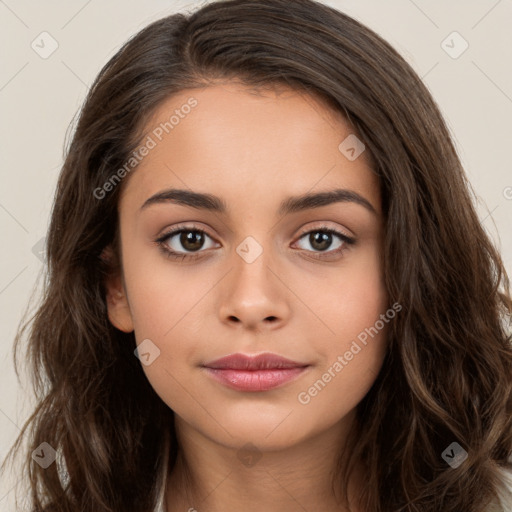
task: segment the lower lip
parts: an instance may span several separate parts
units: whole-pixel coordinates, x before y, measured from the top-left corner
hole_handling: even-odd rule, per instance
[[[216,380],[224,384],[233,389],[244,391],[264,391],[276,388],[296,378],[305,371],[308,367],[294,367],[294,368],[254,370],[218,369],[206,368],[209,374]]]

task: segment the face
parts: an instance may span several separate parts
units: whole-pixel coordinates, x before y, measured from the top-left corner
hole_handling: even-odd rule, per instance
[[[382,220],[378,181],[371,169],[369,157],[356,140],[353,131],[341,116],[314,97],[285,88],[258,92],[231,82],[182,92],[162,103],[147,126],[144,142],[148,148],[139,165],[125,181],[119,204],[122,275],[108,282],[109,321],[124,332],[134,331],[143,369],[157,394],[175,413],[177,423],[223,445],[236,447],[251,442],[263,450],[295,445],[334,427],[348,417],[371,387],[381,367],[386,348],[385,337],[388,305],[382,277]],[[211,362],[232,354],[250,356],[274,354],[274,361],[250,371],[239,361],[229,361],[223,370]],[[299,201],[291,198],[336,191],[340,194]],[[275,356],[295,362],[288,369],[275,362]]]

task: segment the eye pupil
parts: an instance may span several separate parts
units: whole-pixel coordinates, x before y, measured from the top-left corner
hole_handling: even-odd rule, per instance
[[[204,242],[204,234],[198,231],[183,231],[180,235],[180,242],[185,249],[190,251],[194,251],[200,249]]]
[[[332,235],[333,234],[319,231],[311,233],[309,237],[311,246],[320,251],[328,249],[332,242]]]

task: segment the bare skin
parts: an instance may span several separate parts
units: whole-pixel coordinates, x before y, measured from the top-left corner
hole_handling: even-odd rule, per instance
[[[134,332],[138,345],[148,338],[161,352],[144,370],[153,388],[175,414],[180,455],[176,469],[169,477],[166,496],[166,512],[243,510],[249,512],[344,511],[331,490],[331,475],[358,405],[372,385],[382,365],[386,349],[385,327],[350,358],[344,358],[361,332],[374,325],[389,306],[382,273],[382,215],[378,182],[366,151],[352,161],[337,147],[353,131],[341,116],[312,96],[285,88],[257,92],[233,82],[180,92],[161,105],[145,128],[147,135],[192,96],[198,104],[146,155],[124,184],[119,206],[123,274],[108,280],[109,319],[119,330]],[[268,391],[248,392],[230,388],[212,378],[202,364],[233,353],[258,354],[268,351],[310,366],[295,379]],[[347,189],[365,198],[375,211],[349,199],[282,215],[277,212],[282,201],[291,196],[334,190]],[[212,212],[171,201],[155,202],[140,209],[148,198],[170,187],[212,194],[226,202],[227,212]],[[179,224],[188,233],[204,230],[203,245],[183,244],[179,232],[163,242],[189,259],[169,259],[154,241]],[[325,245],[315,244],[311,232],[323,234],[326,227],[356,240],[350,245],[334,234]],[[351,502],[365,480],[362,465],[352,480],[349,495]],[[252,237],[249,253],[257,256],[251,263],[236,250],[247,237]],[[330,369],[330,378],[318,392],[308,391]],[[346,363],[340,372],[332,369],[340,355]]]

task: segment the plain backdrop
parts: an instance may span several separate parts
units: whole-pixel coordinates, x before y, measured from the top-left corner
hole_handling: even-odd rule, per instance
[[[12,347],[16,329],[43,267],[41,253],[48,224],[56,181],[62,164],[65,135],[94,78],[106,62],[127,39],[150,22],[178,11],[190,11],[205,2],[185,0],[103,0],[76,1],[52,0],[41,2],[22,0],[0,0],[1,66],[0,70],[1,150],[0,226],[1,230],[0,307],[1,336],[0,343],[0,461],[32,409],[33,401],[26,373],[18,382],[13,368]],[[510,124],[512,110],[512,0],[330,0],[324,2],[356,18],[380,34],[400,52],[423,79],[445,116],[466,171],[479,199],[478,209],[481,221],[501,250],[508,272],[512,274],[512,172],[510,150],[512,143]],[[0,510],[12,510],[13,489],[17,476],[0,482]]]

